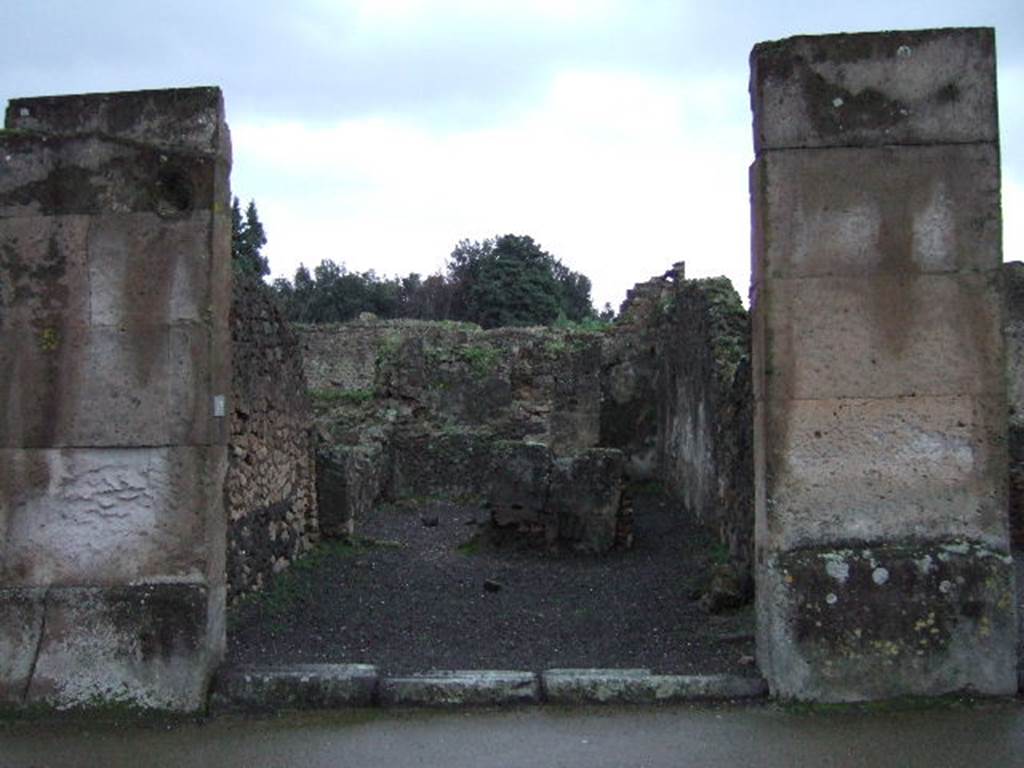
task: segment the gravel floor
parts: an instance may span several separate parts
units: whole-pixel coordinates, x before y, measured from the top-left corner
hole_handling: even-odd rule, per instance
[[[229,660],[238,663],[322,662],[374,663],[390,674],[446,669],[498,668],[538,670],[554,667],[647,667],[663,673],[755,673],[752,609],[715,616],[706,614],[695,599],[710,567],[712,544],[706,533],[684,520],[677,509],[655,493],[640,493],[635,500],[635,547],[601,557],[547,554],[485,544],[479,535],[485,511],[443,502],[381,507],[359,532],[376,544],[351,546],[329,543],[279,577],[264,594],[232,609],[229,626]]]

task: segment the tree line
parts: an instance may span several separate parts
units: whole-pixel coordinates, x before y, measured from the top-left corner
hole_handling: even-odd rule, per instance
[[[452,251],[444,271],[425,277],[413,272],[405,277],[383,277],[372,270],[356,273],[328,258],[311,270],[301,264],[292,279],[276,278],[271,286],[287,319],[295,322],[312,323],[345,322],[367,311],[381,318],[407,318],[474,322],[486,328],[514,325],[544,325],[610,320],[613,314],[608,304],[599,316],[591,305],[591,282],[585,275],[572,271],[528,236],[508,234],[479,241],[461,240]],[[262,278],[269,274],[269,265],[261,250],[267,238],[253,201],[243,214],[237,197],[232,205],[233,255],[236,270]]]

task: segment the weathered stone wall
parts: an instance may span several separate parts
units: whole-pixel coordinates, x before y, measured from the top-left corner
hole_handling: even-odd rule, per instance
[[[398,432],[392,445],[391,471],[383,492],[388,498],[440,497],[481,501],[488,507],[495,531],[550,547],[560,546],[584,552],[604,553],[623,538],[622,500],[623,453],[615,449],[591,448],[572,455],[558,455],[542,443],[497,439],[491,434],[464,431],[439,433],[422,430]]]
[[[328,535],[348,535],[378,497],[399,498],[434,495],[483,497],[492,504],[494,523],[572,540],[569,509],[556,510],[568,486],[582,503],[588,494],[573,477],[597,478],[599,465],[612,473],[615,489],[595,481],[594,492],[621,504],[618,476],[663,481],[685,510],[716,530],[729,552],[731,581],[744,597],[751,590],[752,524],[751,396],[748,357],[749,324],[740,299],[726,279],[685,281],[680,263],[664,275],[637,286],[629,293],[616,326],[601,332],[571,332],[542,328],[483,331],[472,325],[415,321],[360,321],[343,325],[302,328],[307,374],[313,383],[325,437],[319,465],[322,528]],[[594,525],[605,533],[586,536],[591,550],[607,539],[608,525]],[[620,518],[621,540],[629,540],[627,527]],[[586,507],[608,506],[591,498]]]
[[[752,595],[753,517],[752,398],[749,362],[749,320],[739,297],[726,278],[686,280],[682,263],[663,275],[638,285],[628,295],[615,328],[606,338],[603,351],[601,444],[619,448],[626,453],[626,472],[635,479],[660,481],[680,502],[685,514],[693,515],[715,531],[729,553],[729,563],[721,565],[733,594],[713,598],[730,604]]]
[[[408,321],[383,321],[375,319],[358,319],[342,324],[321,324],[296,326],[300,329],[306,376],[310,388],[315,391],[328,391],[333,389],[345,391],[373,390],[376,378],[377,360],[383,348],[395,346],[399,340],[419,334],[433,335],[445,331],[439,324]]]
[[[726,278],[681,281],[667,310],[657,383],[658,425],[658,465],[667,489],[684,502],[685,509],[713,529],[727,549],[744,594],[752,595],[753,515],[752,393],[749,372],[749,320],[738,295]]]
[[[236,273],[231,311],[232,359],[232,406],[229,416],[229,460],[225,486],[228,521],[227,544],[227,574],[230,599],[261,588],[268,578],[310,549],[319,537],[315,481],[315,448],[313,419],[297,336],[284,321],[268,288],[259,279]]]
[[[672,301],[678,283],[684,279],[684,265],[680,263],[663,275],[635,286],[627,294],[612,332],[605,335],[602,348],[601,383],[600,444],[619,448],[626,453],[626,474],[633,480],[648,481],[660,478],[658,459],[658,395],[656,388],[660,361],[660,350],[666,331],[666,312]]]
[[[0,488],[0,705],[69,708],[112,704],[182,710],[201,708],[209,674],[224,652],[225,529],[222,485],[226,462],[225,402],[230,384],[228,313],[230,299],[229,140],[220,92],[213,88],[14,100],[10,103],[0,141]]]
[[[1006,304],[1005,327],[1007,386],[1009,419],[1008,426],[1009,479],[1009,508],[1011,541],[1015,547],[1024,547],[1024,262],[1011,262],[1003,265]]]
[[[399,321],[361,321],[339,325],[301,326],[307,373],[314,396],[359,398],[360,394],[394,399],[416,414],[418,420],[449,429],[484,429],[499,439],[526,439],[547,445],[558,454],[569,454],[596,445],[599,437],[600,402],[600,334],[541,328],[506,328],[484,331],[472,324],[403,320]]]
[[[1005,695],[1017,690],[1015,596],[1007,530],[1006,392],[1002,313],[998,138],[992,29],[969,29],[795,38],[754,47],[751,86],[757,158],[751,173],[754,221],[753,362],[755,425],[758,651],[761,669],[776,695],[820,700],[848,700],[963,690]]]
[[[606,551],[615,541],[621,497],[622,455],[616,450],[594,450],[599,437],[601,389],[601,333],[535,328],[508,328],[484,331],[473,325],[414,321],[362,321],[342,325],[303,329],[307,373],[317,386],[313,391],[324,439],[318,454],[318,489],[324,535],[351,535],[377,500],[432,496],[471,497],[489,504],[495,527],[533,535],[546,545],[563,545],[589,551]],[[581,478],[593,478],[605,472],[604,480],[585,490]],[[570,498],[580,503],[570,510]]]

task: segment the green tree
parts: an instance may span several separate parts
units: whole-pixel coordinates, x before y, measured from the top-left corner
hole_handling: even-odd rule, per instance
[[[560,318],[578,322],[594,316],[590,298],[590,282],[588,278],[572,271],[538,245],[531,237],[508,234],[481,242],[461,241],[453,251],[448,266],[448,277],[452,285],[452,313],[458,319],[475,322],[486,328],[510,325],[548,325]]]
[[[259,219],[254,200],[249,202],[243,217],[240,207],[239,200],[236,196],[232,203],[232,254],[233,262],[239,271],[262,278],[270,273],[269,261],[260,251],[267,241],[264,228]]]
[[[487,328],[509,325],[542,325],[562,321],[577,322],[596,318],[590,299],[590,280],[570,270],[526,236],[507,235],[478,242],[462,240],[452,252],[445,274],[434,274],[425,279],[415,272],[402,279],[380,277],[372,270],[360,273],[347,271],[345,265],[326,259],[311,271],[301,264],[292,281],[277,279],[272,286],[287,317],[292,321],[316,323],[349,321],[363,312],[371,312],[382,318],[407,317],[430,320],[456,319],[475,322]],[[239,233],[247,230],[236,202],[235,210]]]

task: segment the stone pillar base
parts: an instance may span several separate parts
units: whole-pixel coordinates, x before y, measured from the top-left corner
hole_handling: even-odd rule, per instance
[[[1013,562],[1009,555],[969,541],[951,541],[842,547],[810,547],[779,553],[766,559],[758,574],[759,660],[773,694],[782,698],[839,702],[968,691],[991,695],[1012,695],[1017,691],[1016,614]]]
[[[177,711],[193,711],[205,707],[205,694],[212,670],[223,654],[224,632],[223,595],[202,585],[177,583],[99,588],[56,587],[0,589],[0,708],[15,709],[44,707],[58,710],[115,707]]]

